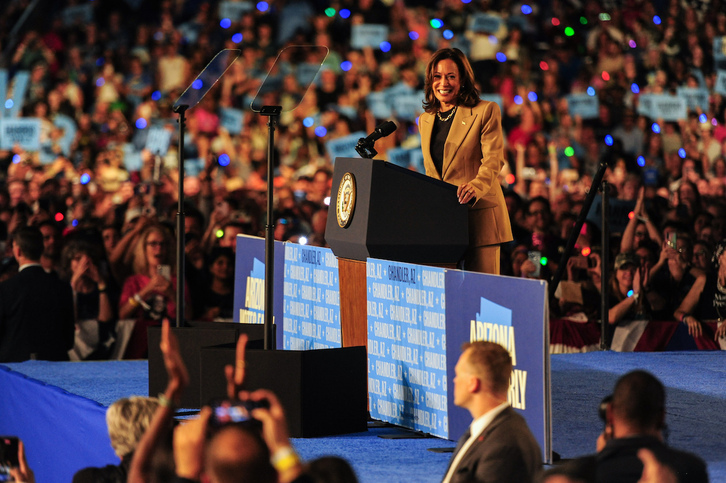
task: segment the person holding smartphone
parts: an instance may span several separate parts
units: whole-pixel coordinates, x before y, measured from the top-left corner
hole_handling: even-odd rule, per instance
[[[137,239],[132,255],[132,266],[134,274],[127,278],[123,285],[119,305],[119,319],[136,319],[135,325],[124,354],[124,359],[138,359],[148,357],[147,338],[147,327],[158,326],[164,317],[174,318],[176,314],[176,275],[174,271],[174,240],[170,231],[162,224],[152,224],[147,226]],[[185,303],[191,307],[188,291],[185,286]]]

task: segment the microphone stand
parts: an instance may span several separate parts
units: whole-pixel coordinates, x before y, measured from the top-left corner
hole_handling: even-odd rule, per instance
[[[272,350],[276,348],[273,326],[273,303],[274,299],[273,295],[274,285],[273,281],[274,273],[274,241],[273,192],[274,170],[274,132],[279,120],[282,106],[263,106],[259,114],[268,117],[268,142],[267,191],[267,211],[265,237],[265,293],[264,344],[264,350]]]
[[[369,141],[364,138],[360,138],[355,148],[357,152],[362,158],[367,159],[372,159],[378,154],[374,147],[374,141]]]
[[[185,241],[184,234],[185,228],[184,197],[184,149],[185,117],[185,113],[189,106],[185,104],[180,104],[173,110],[179,115],[178,162],[178,208],[176,220],[176,282],[176,317],[175,326],[178,328],[184,325],[185,300],[184,296],[185,266]]]
[[[550,280],[549,285],[549,297],[552,298],[562,278],[568,260],[574,248],[577,239],[591,207],[598,189],[603,192],[602,203],[602,244],[601,267],[601,350],[610,349],[606,339],[608,319],[607,276],[608,272],[607,265],[609,261],[608,211],[607,196],[607,181],[602,180],[607,168],[607,163],[601,162],[598,170],[594,177],[590,188],[571,233],[567,241],[565,249],[561,257],[557,270]]]

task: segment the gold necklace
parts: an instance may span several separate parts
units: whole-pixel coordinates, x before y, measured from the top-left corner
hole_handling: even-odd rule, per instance
[[[440,111],[437,112],[437,116],[440,121],[445,122],[449,120],[454,114],[456,111],[458,106],[455,106],[449,114],[444,118],[441,115]]]

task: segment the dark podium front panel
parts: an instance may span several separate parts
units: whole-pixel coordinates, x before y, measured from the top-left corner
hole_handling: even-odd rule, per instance
[[[468,207],[458,203],[455,186],[381,160],[346,158],[336,158],[329,214],[326,229],[325,239],[337,257],[363,261],[367,258],[377,258],[410,263],[439,264],[454,263],[462,258],[468,245]],[[355,179],[355,203],[348,226],[341,227],[336,216],[338,192],[343,178],[348,172]]]

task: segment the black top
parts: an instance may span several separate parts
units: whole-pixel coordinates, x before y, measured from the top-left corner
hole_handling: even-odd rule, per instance
[[[596,479],[597,483],[604,482],[635,483],[640,479],[643,469],[642,463],[637,456],[638,449],[649,448],[658,460],[668,466],[675,472],[680,483],[704,483],[709,481],[705,463],[702,459],[693,454],[671,448],[653,436],[635,436],[637,437],[619,438],[610,440],[600,453],[596,454]]]
[[[665,302],[663,309],[653,313],[654,320],[671,320],[675,311],[688,293],[697,279],[691,273],[689,267],[681,280],[677,281],[673,278],[669,269],[665,266],[651,277],[651,290],[659,294]],[[726,311],[723,312],[726,316]]]
[[[723,319],[726,318],[726,293],[720,291],[717,287],[718,274],[714,272],[710,272],[707,276],[705,284],[694,312],[697,319],[702,321],[709,320]]]
[[[120,465],[108,465],[104,467],[87,467],[76,472],[73,478],[73,483],[126,483],[128,472],[132,459],[133,455],[131,454],[123,458]]]
[[[442,121],[439,117],[446,119],[449,114],[453,114],[452,110],[457,108],[456,107],[444,112],[440,112],[434,116],[435,120],[432,131],[431,138],[431,145],[430,145],[432,160],[437,171],[441,176],[442,172],[444,155],[444,148],[447,137],[453,122],[454,114],[445,121]]]

